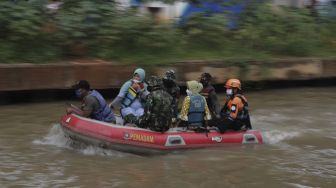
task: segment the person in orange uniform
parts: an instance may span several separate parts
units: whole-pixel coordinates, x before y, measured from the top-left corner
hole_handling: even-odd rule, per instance
[[[221,111],[221,120],[218,126],[219,131],[223,133],[224,132],[229,129],[234,130],[245,130],[250,129],[252,128],[249,115],[248,109],[248,105],[246,97],[244,97],[242,93],[241,84],[240,80],[236,79],[229,79],[226,83],[225,85],[227,98],[223,107]]]

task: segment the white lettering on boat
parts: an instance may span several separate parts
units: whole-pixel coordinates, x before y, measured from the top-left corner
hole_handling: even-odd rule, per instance
[[[133,133],[124,133],[124,139],[128,140],[137,141],[152,143],[154,143],[154,136],[146,135],[139,134]]]
[[[221,142],[222,141],[222,137],[220,136],[214,136],[213,138],[212,136],[212,141]]]

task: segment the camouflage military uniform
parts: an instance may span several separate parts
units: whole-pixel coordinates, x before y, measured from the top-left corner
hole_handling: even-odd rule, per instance
[[[179,86],[177,85],[175,81],[176,77],[175,76],[175,72],[172,70],[170,70],[166,72],[164,78],[162,79],[163,83],[163,87],[165,91],[169,93],[173,98],[172,106],[173,112],[175,119],[178,115],[178,106],[179,102],[180,90]]]
[[[145,106],[145,110],[144,115],[141,119],[141,126],[150,128],[151,130],[164,132],[164,131],[168,130],[171,124],[173,115],[172,107],[172,103],[173,99],[166,91],[162,89],[161,84],[162,86],[162,80],[156,77],[153,76],[149,79],[148,84],[151,91],[147,98]]]

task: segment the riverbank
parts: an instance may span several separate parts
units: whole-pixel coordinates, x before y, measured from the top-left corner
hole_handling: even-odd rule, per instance
[[[0,64],[0,91],[14,91],[37,90],[68,89],[77,81],[81,79],[85,79],[89,81],[94,89],[108,89],[119,88],[132,74],[136,67],[142,67],[147,71],[147,76],[154,75],[163,76],[165,71],[172,69],[175,70],[179,84],[182,85],[189,80],[198,80],[200,75],[204,72],[208,72],[212,74],[214,84],[224,84],[227,79],[233,77],[238,78],[245,82],[287,81],[294,80],[307,80],[336,78],[336,59],[300,58],[292,59],[274,59],[266,61],[230,62],[217,60],[207,61],[189,61],[179,62],[172,64],[158,66],[127,64],[123,64],[98,60],[86,61],[74,61],[55,64]]]
[[[332,86],[336,86],[336,59],[300,58],[291,59],[275,59],[267,61],[250,61],[242,63],[236,62],[229,62],[216,60],[210,61],[194,61],[178,62],[173,64],[157,66],[124,64],[113,62],[109,62],[98,60],[74,61],[55,64],[0,64],[0,96],[3,100],[0,104],[9,104],[19,102],[44,101],[48,101],[56,99],[70,99],[74,97],[71,87],[77,80],[84,79],[90,81],[92,88],[99,89],[105,97],[112,98],[117,94],[118,90],[125,81],[129,79],[136,67],[143,67],[147,72],[147,76],[154,75],[162,76],[165,71],[172,69],[176,71],[178,83],[183,87],[187,80],[198,80],[202,72],[209,72],[214,76],[213,83],[218,86],[216,88],[219,92],[226,80],[233,77],[241,79],[243,83],[243,87],[245,91],[250,91],[274,88]]]

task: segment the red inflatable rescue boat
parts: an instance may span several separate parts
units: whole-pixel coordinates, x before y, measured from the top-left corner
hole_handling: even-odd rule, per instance
[[[194,131],[187,130],[184,128],[172,128],[163,133],[141,128],[126,126],[115,124],[107,123],[70,114],[62,117],[61,122],[61,126],[67,136],[76,141],[83,142],[87,144],[99,146],[99,147],[112,149],[125,152],[148,154],[164,153],[171,151],[191,149],[222,146],[228,144],[261,144],[263,141],[261,133],[259,131],[253,130],[233,132],[220,133],[215,130],[211,130],[207,133],[197,133]]]

